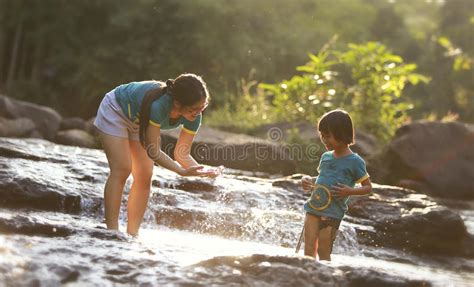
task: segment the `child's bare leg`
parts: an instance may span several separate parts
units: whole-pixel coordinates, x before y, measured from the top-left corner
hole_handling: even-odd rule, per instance
[[[304,228],[305,228],[304,235],[305,244],[304,245],[304,252],[305,256],[310,256],[316,258],[316,252],[318,244],[319,224],[320,219],[316,216],[308,213],[306,213]]]
[[[336,236],[337,230],[334,226],[326,226],[319,231],[319,243],[318,250],[319,260],[325,260],[329,261],[331,260],[331,256],[333,244],[334,240]]]

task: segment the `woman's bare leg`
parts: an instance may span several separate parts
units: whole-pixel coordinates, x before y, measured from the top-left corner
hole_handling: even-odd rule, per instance
[[[106,154],[110,169],[110,173],[105,185],[104,192],[105,220],[106,219],[107,228],[118,230],[118,221],[123,190],[126,181],[131,172],[132,163],[130,154],[129,141],[128,139],[113,136],[100,132],[99,133],[103,148]]]
[[[127,232],[133,235],[137,234],[145,212],[147,205],[150,192],[152,174],[153,172],[153,162],[147,155],[145,150],[138,141],[129,141],[130,149],[132,157],[132,168],[133,182],[128,199],[128,221]]]

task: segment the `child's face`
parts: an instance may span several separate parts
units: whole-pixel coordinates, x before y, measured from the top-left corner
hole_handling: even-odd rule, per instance
[[[325,146],[327,150],[333,150],[340,147],[344,145],[344,143],[337,140],[334,137],[331,132],[327,133],[319,131],[320,136],[321,140]]]

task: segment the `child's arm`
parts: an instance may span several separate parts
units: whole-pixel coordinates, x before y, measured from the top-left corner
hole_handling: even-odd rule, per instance
[[[334,189],[334,195],[339,198],[354,195],[365,195],[371,193],[372,189],[370,178],[368,178],[361,182],[362,187],[356,187],[352,188],[346,185],[340,184],[339,183],[335,186],[331,187]]]
[[[314,183],[317,177],[314,177],[304,176],[301,181],[301,184],[304,192],[310,192],[314,185]]]

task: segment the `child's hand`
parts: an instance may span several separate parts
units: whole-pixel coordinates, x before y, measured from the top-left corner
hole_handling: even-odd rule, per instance
[[[311,191],[312,188],[314,184],[312,178],[308,176],[304,176],[301,180],[302,187],[305,193]]]
[[[337,183],[336,186],[332,186],[333,192],[334,190],[333,194],[336,198],[340,198],[349,196],[353,194],[353,189],[350,187],[346,185],[339,183]]]

